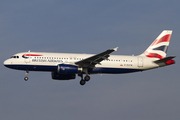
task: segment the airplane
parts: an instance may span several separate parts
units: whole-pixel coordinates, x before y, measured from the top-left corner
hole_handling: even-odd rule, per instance
[[[169,45],[170,39],[172,34],[172,30],[164,30],[145,51],[145,52],[141,54],[136,56],[132,55],[133,56],[117,55],[110,55],[112,52],[117,51],[118,47],[113,49],[109,49],[101,53],[97,54],[84,54],[62,53],[57,53],[37,52],[33,52],[29,51],[15,54],[11,58],[4,61],[4,66],[12,69],[21,70],[25,71],[26,76],[23,78],[27,82],[28,78],[29,71],[46,71],[51,72],[52,79],[57,80],[68,80],[75,79],[77,74],[81,78],[80,85],[85,85],[85,83],[91,79],[89,75],[94,74],[118,74],[136,72],[152,69],[170,65],[175,64],[175,60],[171,60],[176,57],[174,56],[166,57],[167,49]],[[85,77],[82,76],[85,74]]]

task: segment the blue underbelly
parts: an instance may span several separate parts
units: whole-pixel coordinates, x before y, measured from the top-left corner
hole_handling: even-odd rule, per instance
[[[52,66],[36,65],[4,65],[7,67],[13,69],[21,70],[36,71],[57,71],[58,67],[59,66]],[[137,69],[123,68],[105,68],[99,67],[92,70],[89,70],[88,73],[91,74],[104,73],[115,74],[126,73],[135,72],[142,71],[141,69]]]
[[[96,68],[89,73],[107,73],[114,74],[127,73],[134,72],[143,71],[139,69],[122,68]]]

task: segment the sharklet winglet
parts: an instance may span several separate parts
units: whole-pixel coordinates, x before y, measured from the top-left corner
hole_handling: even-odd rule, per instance
[[[118,47],[114,48],[113,50],[117,52]]]

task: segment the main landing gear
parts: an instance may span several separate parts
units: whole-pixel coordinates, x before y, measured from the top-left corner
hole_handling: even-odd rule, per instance
[[[27,81],[28,79],[28,77],[29,71],[26,71],[25,75],[27,76],[23,78],[25,79],[23,80]]]
[[[81,75],[77,75],[81,77],[80,84],[81,85],[85,85],[86,82],[90,80],[90,76],[86,75],[83,80],[83,74],[79,74]]]

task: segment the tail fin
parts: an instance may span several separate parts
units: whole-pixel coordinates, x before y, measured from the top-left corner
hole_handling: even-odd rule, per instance
[[[141,56],[145,56],[151,58],[157,58],[162,59],[166,57],[166,55],[169,44],[172,32],[172,30],[164,30],[154,41],[146,50],[142,55],[141,53]]]

